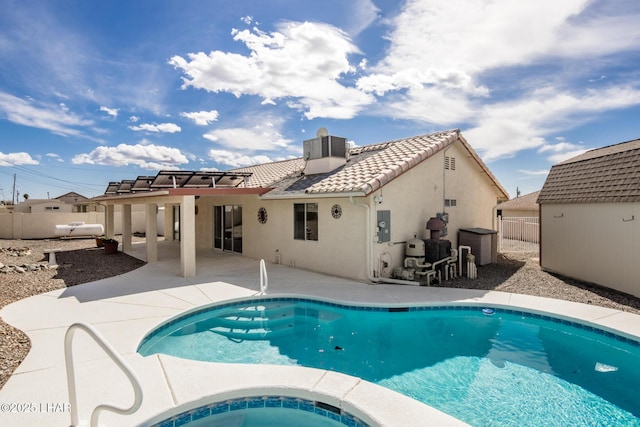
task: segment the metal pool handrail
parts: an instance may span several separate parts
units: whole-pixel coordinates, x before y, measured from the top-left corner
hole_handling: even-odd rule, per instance
[[[268,288],[268,279],[265,262],[263,258],[260,261],[260,294],[266,294],[266,292]]]
[[[96,406],[91,414],[90,427],[98,427],[98,417],[101,410],[108,410],[123,415],[128,415],[133,413],[139,409],[142,403],[143,395],[139,381],[126,361],[119,356],[116,351],[93,326],[88,324],[79,322],[71,325],[66,332],[64,344],[65,348],[65,361],[70,405],[71,421],[71,427],[78,426],[79,422],[78,417],[78,409],[74,366],[72,350],[72,341],[76,330],[81,329],[87,333],[105,352],[122,371],[126,375],[134,389],[134,403],[128,408],[123,408],[106,404]]]

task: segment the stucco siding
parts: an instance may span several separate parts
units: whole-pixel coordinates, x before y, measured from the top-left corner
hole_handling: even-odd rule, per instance
[[[570,277],[604,286],[640,297],[640,264],[637,260],[640,249],[640,203],[591,203],[589,204],[541,204],[541,265],[543,269]]]

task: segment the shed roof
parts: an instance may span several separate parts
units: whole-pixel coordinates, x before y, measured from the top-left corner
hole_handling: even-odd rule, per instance
[[[552,167],[538,198],[538,203],[599,203],[622,202],[640,202],[640,139],[626,142],[588,151],[578,156],[557,164]]]

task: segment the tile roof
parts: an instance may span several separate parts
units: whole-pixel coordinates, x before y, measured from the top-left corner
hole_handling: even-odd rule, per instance
[[[330,194],[342,195],[350,193],[370,194],[400,175],[456,141],[460,141],[506,199],[508,194],[463,137],[458,130],[450,130],[379,143],[350,149],[348,162],[335,170],[323,174],[301,175],[305,162],[301,159],[296,159],[299,163],[278,164],[279,162],[253,166],[235,170],[255,173],[250,182],[250,186],[255,186],[258,182],[275,188],[264,196],[268,198],[291,197],[295,195]],[[282,174],[280,179],[276,176]]]
[[[507,201],[499,204],[498,209],[525,210],[538,210],[539,208],[537,201],[538,196],[541,191],[536,191]]]
[[[211,180],[215,179],[217,187],[237,188],[242,182],[242,187],[271,189],[262,197],[269,198],[297,197],[306,195],[333,194],[337,196],[358,195],[368,195],[402,174],[455,142],[459,141],[490,179],[501,195],[499,199],[508,199],[508,194],[457,129],[389,141],[350,149],[348,161],[343,165],[330,172],[310,175],[303,174],[307,162],[302,158],[298,158],[233,169],[222,172],[160,171],[155,177],[150,176],[140,177],[136,180],[117,182],[110,182],[105,194],[107,196],[144,190],[149,191],[166,188],[212,188]],[[246,180],[235,180],[235,175],[246,177]]]
[[[594,203],[617,202],[640,202],[640,139],[588,151],[578,156],[557,164],[552,167],[538,198],[538,203]]]
[[[300,174],[304,168],[305,163],[302,158],[296,158],[287,160],[273,162],[257,165],[233,169],[227,172],[247,172],[252,174],[248,181],[248,187],[268,187],[288,176]]]

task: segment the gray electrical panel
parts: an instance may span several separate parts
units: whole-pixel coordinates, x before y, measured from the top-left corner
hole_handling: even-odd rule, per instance
[[[377,229],[378,243],[386,242],[390,241],[390,210],[378,210],[377,213],[377,221],[376,225]]]

